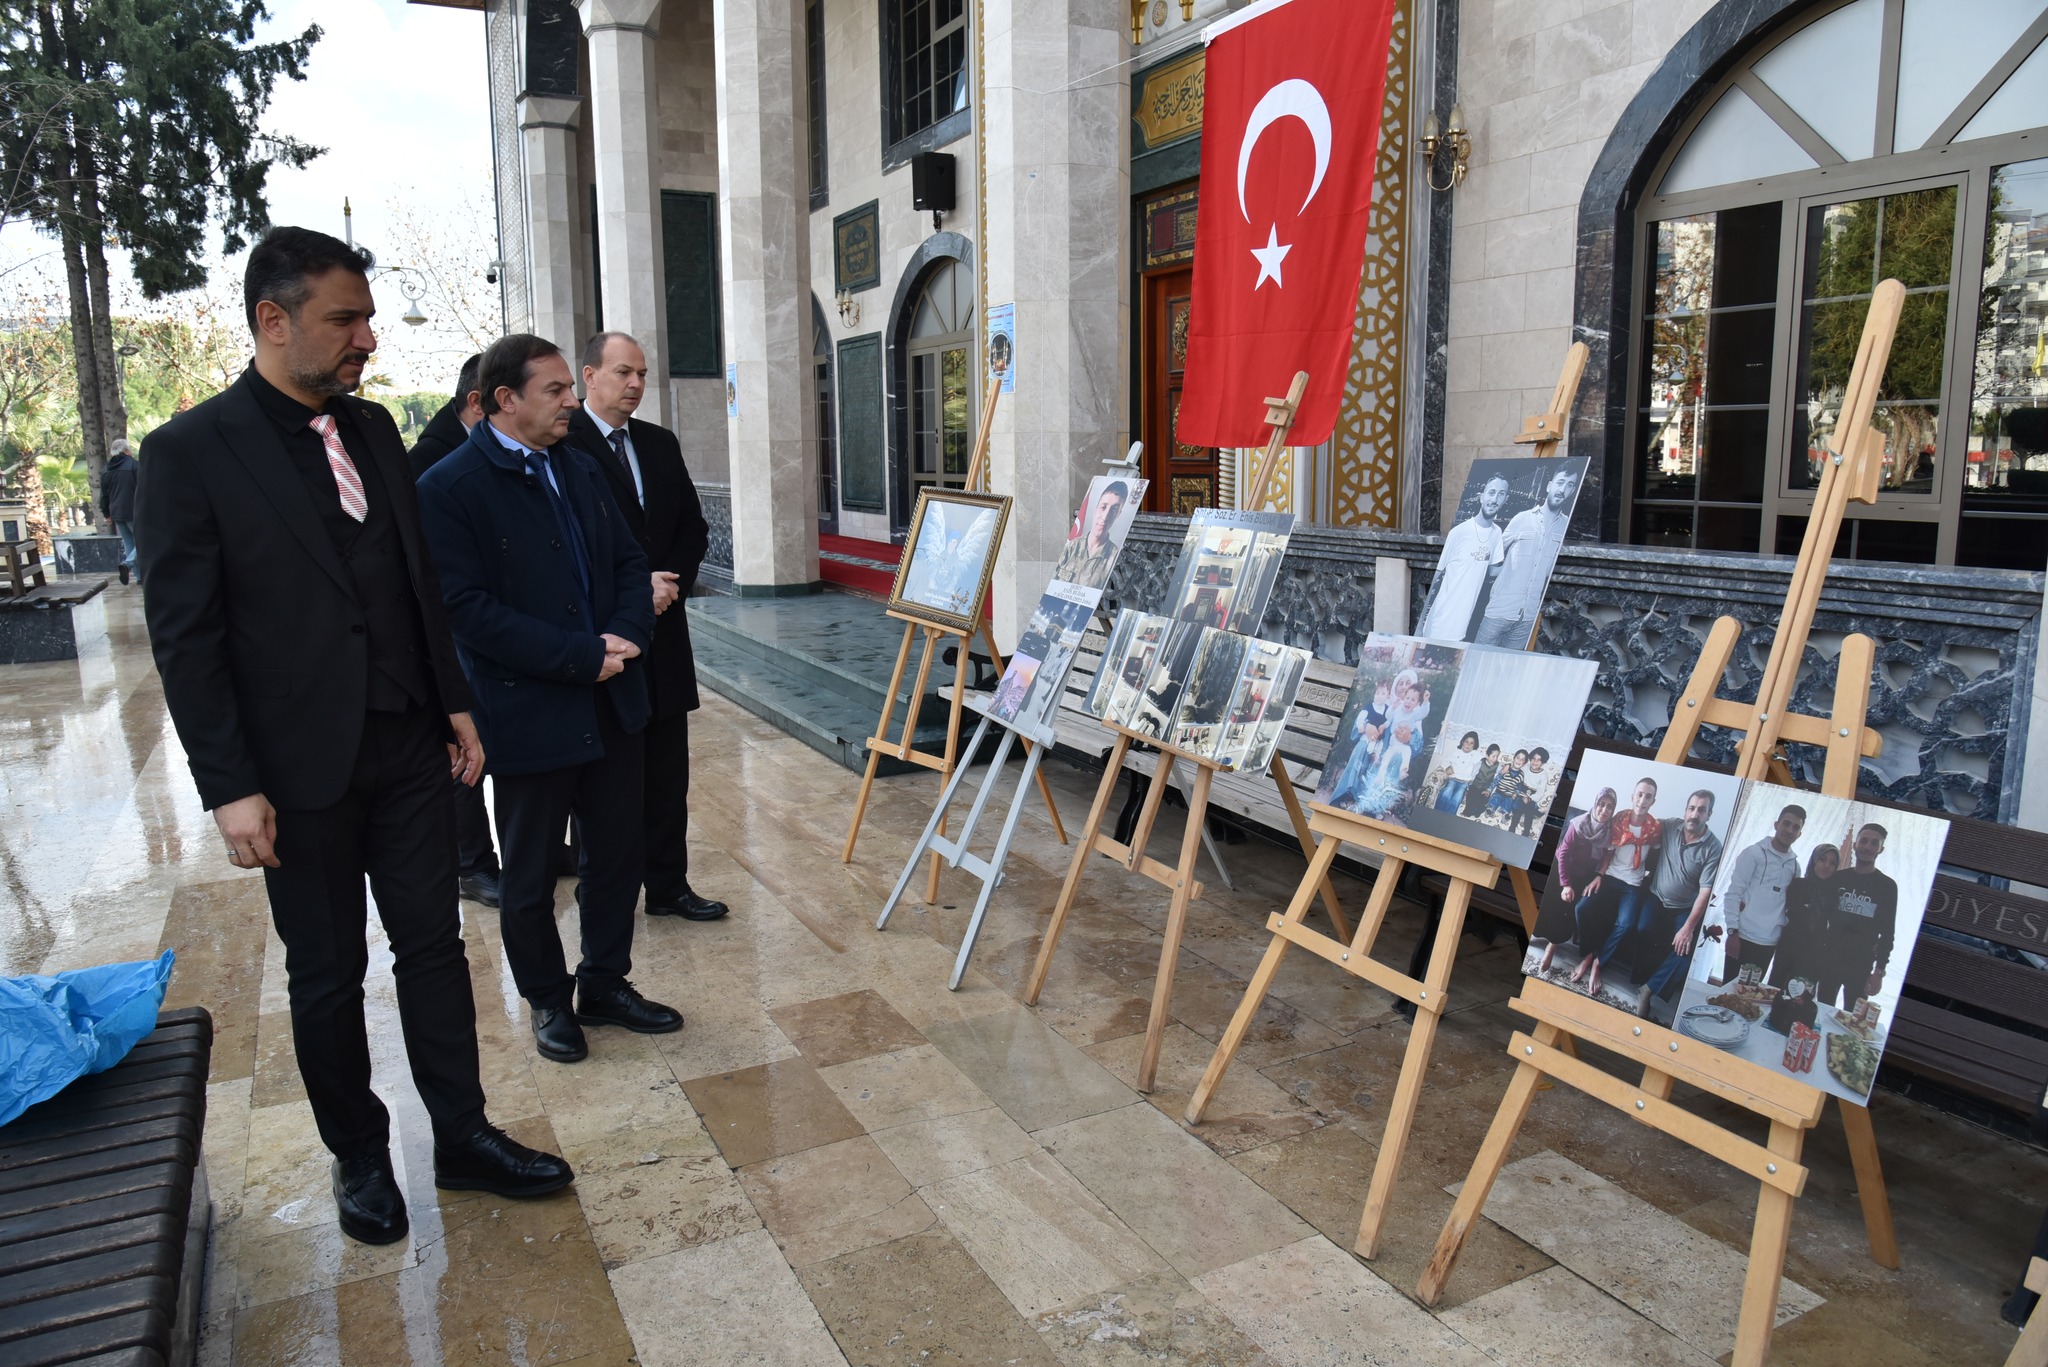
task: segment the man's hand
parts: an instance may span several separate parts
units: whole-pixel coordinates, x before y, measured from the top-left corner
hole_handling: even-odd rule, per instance
[[[1872,972],[1868,977],[1863,995],[1867,997],[1875,997],[1882,989],[1884,978],[1883,972]]]
[[[213,812],[217,825],[228,846],[228,858],[236,867],[246,869],[259,866],[281,867],[275,852],[276,826],[276,811],[262,793],[256,793],[218,807]]]
[[[625,661],[641,654],[640,648],[629,640],[611,633],[602,633],[601,638],[605,646],[605,656],[598,678],[600,682],[609,679],[622,671]]]
[[[680,598],[681,594],[678,585],[678,574],[670,571],[653,571],[651,575],[654,611],[658,615],[662,614]]]
[[[1682,958],[1690,955],[1699,923],[1698,917],[1688,917],[1674,936],[1672,943],[1674,954]]]
[[[484,751],[473,722],[467,712],[449,714],[450,725],[457,739],[447,745],[451,766],[451,777],[468,786],[475,786],[481,777],[485,762]]]

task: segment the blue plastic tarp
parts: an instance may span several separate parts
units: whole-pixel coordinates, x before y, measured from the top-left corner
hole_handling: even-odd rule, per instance
[[[31,1106],[50,1097],[81,1076],[111,1068],[154,1029],[174,963],[174,952],[167,950],[157,960],[103,965],[46,976],[0,978],[0,1125],[5,1125]]]

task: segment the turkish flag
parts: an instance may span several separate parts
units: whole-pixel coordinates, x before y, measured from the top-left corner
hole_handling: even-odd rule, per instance
[[[1195,446],[1255,446],[1266,441],[1265,399],[1285,395],[1297,370],[1310,378],[1288,441],[1311,446],[1330,437],[1346,384],[1379,141],[1393,0],[1282,0],[1249,8],[1213,26],[1208,35],[1203,143],[1188,360],[1176,441]]]

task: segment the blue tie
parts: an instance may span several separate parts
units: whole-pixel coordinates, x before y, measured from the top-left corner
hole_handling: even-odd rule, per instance
[[[551,463],[548,452],[527,452],[528,472],[537,476],[548,497],[577,574],[582,604],[594,632],[597,628],[592,597],[590,558],[579,521],[571,505],[550,477]]]

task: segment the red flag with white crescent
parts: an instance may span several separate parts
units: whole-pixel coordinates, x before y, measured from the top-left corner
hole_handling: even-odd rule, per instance
[[[1369,223],[1394,0],[1267,0],[1219,22],[1207,33],[1204,127],[1188,364],[1175,440],[1193,446],[1253,446],[1266,441],[1265,399],[1285,394],[1296,371],[1307,371],[1310,381],[1288,440],[1310,446],[1330,437],[1345,387]]]

